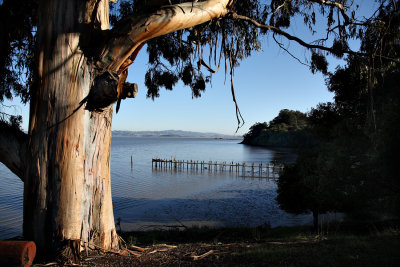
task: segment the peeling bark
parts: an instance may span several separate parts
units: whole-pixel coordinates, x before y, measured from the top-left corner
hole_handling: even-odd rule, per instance
[[[7,166],[24,179],[24,214],[23,233],[25,238],[36,241],[39,253],[57,253],[65,246],[75,246],[69,250],[76,252],[76,244],[78,240],[82,246],[90,242],[106,250],[119,247],[119,241],[116,233],[112,206],[110,172],[111,126],[113,112],[112,105],[116,100],[136,96],[137,85],[125,83],[124,78],[127,74],[126,63],[123,70],[119,71],[120,66],[147,40],[170,32],[189,27],[220,17],[227,13],[228,0],[211,0],[198,3],[189,3],[165,7],[155,13],[133,18],[125,25],[112,32],[118,36],[99,42],[108,44],[103,48],[101,56],[94,56],[99,50],[88,45],[94,41],[89,38],[109,38],[108,23],[108,0],[69,0],[40,1],[37,37],[38,51],[36,81],[32,96],[28,139],[19,140],[11,135],[0,135],[0,151],[13,154]],[[31,160],[27,161],[21,154],[25,154]],[[93,58],[101,59],[94,64]],[[134,60],[135,53],[130,60]]]
[[[86,14],[91,10],[84,1],[59,1],[43,1],[40,6],[40,19],[38,27],[38,36],[39,52],[37,80],[38,87],[33,95],[30,122],[29,152],[34,160],[29,165],[25,176],[24,199],[24,217],[23,232],[25,237],[35,241],[40,252],[55,253],[65,244],[70,244],[65,240],[80,240],[82,244],[91,242],[106,249],[116,248],[119,244],[115,229],[111,198],[110,163],[112,106],[106,106],[102,112],[91,112],[79,107],[82,100],[87,96],[92,85],[98,74],[79,46],[81,23],[93,16],[101,29],[108,29],[108,1],[104,0],[97,2],[96,15]]]

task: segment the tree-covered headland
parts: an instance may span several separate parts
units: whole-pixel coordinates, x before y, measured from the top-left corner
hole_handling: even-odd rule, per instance
[[[284,147],[297,148],[309,142],[308,137],[307,139],[308,134],[306,130],[307,124],[307,115],[301,112],[284,109],[279,112],[279,115],[269,122],[257,123],[250,127],[249,132],[244,135],[241,144],[275,147]]]

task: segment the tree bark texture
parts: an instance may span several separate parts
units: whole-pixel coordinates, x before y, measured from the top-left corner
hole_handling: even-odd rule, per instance
[[[0,134],[0,161],[5,165],[24,182],[24,168],[27,162],[26,160],[27,154],[26,148],[27,146],[27,136],[18,129],[13,128],[8,125],[4,125],[0,124],[2,134]]]
[[[118,248],[119,242],[115,227],[112,205],[110,175],[111,126],[113,112],[112,105],[121,97],[117,90],[119,79],[123,79],[129,64],[128,58],[147,40],[167,33],[196,25],[227,14],[229,0],[213,0],[162,7],[150,14],[142,14],[109,31],[108,0],[42,0],[39,5],[39,18],[37,30],[37,70],[35,74],[35,83],[31,91],[29,134],[14,135],[7,132],[0,132],[0,154],[10,157],[0,156],[0,161],[4,163],[24,181],[24,212],[23,233],[26,239],[35,241],[39,253],[59,253],[59,249],[68,244],[77,245],[94,244],[104,249]]]
[[[24,196],[24,215],[23,232],[25,237],[35,241],[40,251],[56,251],[64,240],[80,240],[82,244],[86,242],[93,242],[102,247],[108,249],[118,246],[118,239],[115,229],[111,197],[110,170],[110,160],[112,105],[99,112],[91,112],[79,107],[81,102],[88,94],[97,73],[80,48],[80,39],[82,32],[89,25],[99,24],[102,30],[108,29],[108,1],[68,1],[58,0],[54,1],[41,1],[38,31],[38,62],[37,87],[32,97],[29,131],[29,151],[32,158],[25,175]]]

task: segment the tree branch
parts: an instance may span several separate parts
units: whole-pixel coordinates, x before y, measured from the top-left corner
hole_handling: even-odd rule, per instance
[[[317,49],[329,52],[333,54],[335,54],[338,52],[333,49],[322,45],[311,44],[306,42],[301,39],[286,32],[277,27],[269,25],[262,24],[253,19],[250,18],[242,15],[240,15],[234,12],[230,12],[229,15],[232,19],[237,19],[246,21],[252,24],[256,27],[264,29],[273,31],[275,33],[285,37],[289,40],[297,42],[297,43],[306,48],[311,49]],[[361,56],[367,56],[367,54],[365,53],[357,52],[350,50],[346,50],[341,52],[354,55]]]
[[[24,182],[25,159],[27,156],[27,135],[20,130],[15,127],[11,126],[7,122],[0,121],[0,129],[1,127],[0,136],[0,161],[5,165],[15,174]]]
[[[351,20],[350,19],[347,15],[346,12],[346,6],[338,2],[325,0],[309,0],[312,2],[317,3],[321,5],[324,5],[333,7],[338,8],[344,19],[346,24],[349,24]]]
[[[136,49],[139,46],[144,42],[150,39],[179,30],[195,26],[211,20],[225,16],[229,11],[229,7],[232,1],[228,0],[209,0],[195,3],[192,1],[174,5],[160,7],[159,10],[146,14],[141,14],[137,16],[131,17],[122,23],[111,31],[110,37],[99,56],[99,60],[97,64],[101,69],[116,73],[118,72],[121,66]]]

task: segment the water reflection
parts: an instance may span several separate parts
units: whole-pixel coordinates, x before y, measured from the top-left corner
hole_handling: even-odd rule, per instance
[[[268,222],[273,226],[309,223],[313,221],[309,215],[299,216],[290,215],[280,210],[275,201],[276,193],[276,185],[273,180],[252,178],[247,178],[227,172],[222,173],[191,171],[186,172],[160,171],[151,168],[151,158],[167,158],[174,157],[178,159],[206,161],[260,163],[264,164],[271,161],[287,161],[294,155],[280,150],[274,150],[238,144],[239,140],[225,140],[182,138],[126,137],[113,137],[111,152],[111,171],[112,193],[115,210],[115,218],[120,218],[123,230],[147,228],[151,226],[157,227],[174,224],[181,222],[187,225],[209,225],[213,226],[232,225],[244,225],[255,226]],[[22,209],[23,183],[3,165],[0,163],[0,240],[22,234]],[[131,156],[134,160],[131,169]]]
[[[267,160],[273,162],[280,163],[294,163],[297,157],[297,156],[294,150],[289,148],[268,148],[246,145],[241,145],[243,146],[243,150],[247,157],[253,159],[254,159],[258,162],[259,161],[263,161]],[[268,157],[268,159],[265,158],[266,154],[265,152],[267,149],[270,153],[270,157]]]
[[[185,198],[144,199],[130,198],[116,198],[115,213],[120,215],[122,231],[135,230],[183,225],[188,226],[258,226],[266,223],[270,223],[272,227],[284,224],[288,225],[308,223],[310,219],[308,215],[300,216],[295,216],[287,214],[279,209],[274,200],[276,196],[276,191],[273,184],[267,181],[267,186],[260,186],[259,181],[249,186],[246,179],[227,186],[231,189],[218,189],[207,192],[201,192]],[[244,185],[248,189],[241,189]]]
[[[0,162],[0,240],[11,237],[21,235],[22,231],[22,211],[23,189],[23,183],[21,180],[2,164]]]

